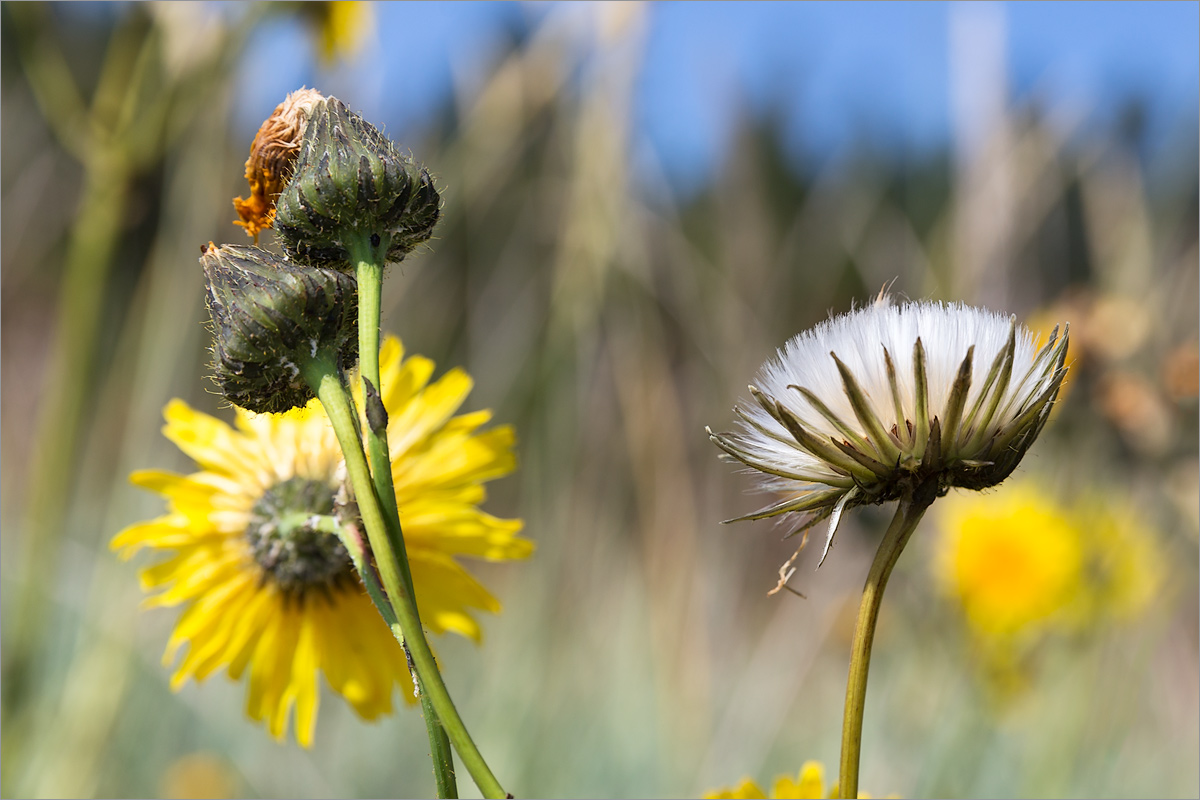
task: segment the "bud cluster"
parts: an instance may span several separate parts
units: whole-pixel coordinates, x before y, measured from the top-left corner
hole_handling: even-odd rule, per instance
[[[357,360],[357,285],[351,257],[368,246],[375,257],[395,262],[430,237],[440,214],[440,197],[428,172],[403,155],[380,131],[336,99],[306,88],[289,94],[257,132],[245,167],[251,195],[233,201],[242,225],[256,239],[261,231],[275,227],[286,255],[280,256],[255,246],[207,246],[202,257],[214,337],[214,378],[226,400],[257,414],[280,412],[306,404],[314,395],[303,373],[304,364],[320,357],[348,370]]]
[[[274,413],[305,405],[314,395],[300,372],[303,361],[325,353],[335,354],[342,368],[349,368],[357,361],[357,284],[352,276],[324,268],[296,266],[258,247],[227,245],[220,247],[209,245],[201,258],[205,273],[207,300],[212,320],[214,337],[214,378],[224,397],[234,404],[256,413]]]

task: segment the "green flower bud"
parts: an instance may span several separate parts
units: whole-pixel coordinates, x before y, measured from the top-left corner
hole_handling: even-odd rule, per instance
[[[255,413],[278,413],[306,404],[315,396],[302,376],[301,365],[323,354],[334,354],[343,370],[351,368],[357,359],[357,285],[354,277],[326,268],[296,265],[256,246],[208,245],[200,259],[205,271],[207,301],[213,325],[214,379],[224,397],[232,403]]]
[[[291,179],[278,198],[274,223],[288,255],[297,262],[340,268],[350,268],[352,242],[368,240],[374,248],[385,247],[387,261],[399,261],[416,246],[429,238],[440,215],[440,197],[429,174],[401,153],[378,129],[347,109],[341,101],[331,97],[314,105]]]

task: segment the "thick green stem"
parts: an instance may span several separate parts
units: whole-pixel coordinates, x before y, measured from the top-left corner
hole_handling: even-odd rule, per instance
[[[379,361],[381,302],[383,259],[387,243],[373,247],[365,236],[351,243],[351,258],[356,264],[359,304],[359,341],[360,375],[364,382],[369,382],[376,392],[381,391]],[[373,484],[386,518],[389,538],[393,549],[402,556],[400,566],[401,577],[408,592],[414,594],[413,586],[398,513],[398,503],[392,477],[390,456],[386,433],[369,425],[366,432],[367,450]],[[364,384],[363,390],[365,399],[369,391]]]
[[[362,542],[354,531],[348,530],[331,517],[306,519],[309,524],[319,523],[319,529],[336,534],[346,547],[370,597],[399,644],[407,650],[402,630],[394,610],[383,593],[374,567],[369,561]],[[457,798],[457,788],[454,777],[452,754],[449,741],[433,706],[428,693],[421,691],[420,697],[430,739],[431,757],[434,763],[434,774],[439,798]],[[412,678],[417,681],[418,677],[415,673]]]
[[[918,522],[937,495],[938,482],[935,475],[901,496],[896,513],[879,546],[864,587],[853,640],[845,705],[838,790],[839,798],[857,798],[862,728],[868,672],[874,633],[884,590],[893,568]]]
[[[323,404],[343,451],[348,477],[354,489],[360,512],[376,562],[380,577],[419,677],[422,694],[428,696],[451,742],[483,795],[489,798],[503,798],[507,795],[490,770],[470,736],[450,697],[423,632],[413,595],[401,577],[401,565],[406,563],[402,538],[399,549],[393,547],[390,527],[374,488],[359,434],[356,413],[349,395],[339,375],[332,354],[318,354],[317,358],[301,365],[302,374]]]
[[[368,236],[362,236],[350,243],[351,259],[355,264],[358,287],[358,302],[360,376],[377,391],[381,391],[379,360],[382,278],[384,259],[388,243],[384,241],[373,247]],[[400,572],[407,593],[416,597],[405,549],[391,469],[391,462],[385,428],[381,433],[369,425],[366,432],[367,450],[373,484],[388,523],[388,533],[393,549],[404,556],[400,560]],[[428,695],[421,686],[420,694],[440,798],[456,798],[457,793],[450,747],[446,732]],[[362,390],[366,399],[368,391],[365,385]]]
[[[351,260],[355,263],[358,287],[359,353],[361,377],[377,390],[381,391],[379,360],[383,252],[387,244],[372,248],[367,237],[351,242]],[[375,430],[367,430],[368,455],[375,487],[386,512],[396,516],[398,506],[391,476],[391,466],[386,435],[379,435]]]

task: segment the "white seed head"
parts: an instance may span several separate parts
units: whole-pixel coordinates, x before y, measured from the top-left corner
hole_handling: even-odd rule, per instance
[[[942,492],[953,486],[979,489],[999,483],[1011,473],[1045,423],[1064,376],[1068,335],[1055,332],[1039,351],[1030,332],[1010,317],[959,304],[915,303],[895,305],[883,300],[826,321],[794,337],[763,366],[750,390],[752,400],[742,400],[736,408],[741,430],[709,436],[726,454],[763,474],[762,489],[784,495],[781,500],[741,519],[756,519],[790,513],[806,515],[801,529],[832,516],[826,553],[843,510],[852,506],[892,500],[934,475]]]

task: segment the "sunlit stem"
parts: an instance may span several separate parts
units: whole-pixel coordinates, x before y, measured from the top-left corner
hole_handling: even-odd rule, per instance
[[[864,708],[871,649],[883,593],[893,568],[918,522],[937,495],[939,481],[933,476],[903,494],[895,515],[877,551],[865,584],[854,635],[849,671],[843,727],[841,756],[838,789],[840,798],[856,798],[858,794],[858,779]]]
[[[349,479],[355,493],[360,513],[375,560],[379,575],[419,678],[422,695],[428,695],[447,735],[483,795],[489,798],[504,798],[506,794],[480,754],[456,709],[441,676],[423,631],[413,595],[401,577],[401,565],[405,560],[404,551],[393,548],[388,521],[373,485],[362,446],[353,403],[341,377],[333,353],[318,353],[316,357],[300,365],[302,375],[320,399],[341,446]],[[435,768],[440,766],[435,752]]]
[[[395,612],[379,584],[379,578],[362,542],[357,535],[332,517],[312,517],[305,521],[315,529],[336,534],[345,546],[360,577],[371,599],[400,645],[404,647],[404,637]],[[457,789],[454,779],[453,764],[449,741],[433,707],[430,695],[423,691],[419,693],[428,730],[436,726],[437,737],[430,735],[431,755],[435,765],[435,777],[439,797],[457,797]],[[418,675],[412,674],[412,679],[418,683]]]
[[[384,264],[389,241],[363,234],[349,241],[351,262],[355,264],[358,289],[358,305],[360,376],[365,381],[369,381],[376,391],[381,391],[379,360],[382,280]],[[400,576],[408,593],[415,596],[409,565],[406,557],[391,467],[391,462],[386,433],[380,434],[368,425],[366,430],[367,452],[373,486],[382,506],[392,547],[400,556]],[[450,745],[440,720],[425,691],[419,690],[430,743],[439,798],[452,798],[457,796]],[[367,389],[363,386],[363,398],[367,397]]]
[[[388,243],[381,241],[379,245],[373,246],[369,237],[362,236],[350,241],[350,258],[355,265],[358,289],[359,355],[361,377],[380,391],[379,352],[383,261]],[[391,467],[386,436],[380,436],[369,428],[366,432],[368,455],[375,487],[386,512],[395,516],[398,505],[391,476]]]

